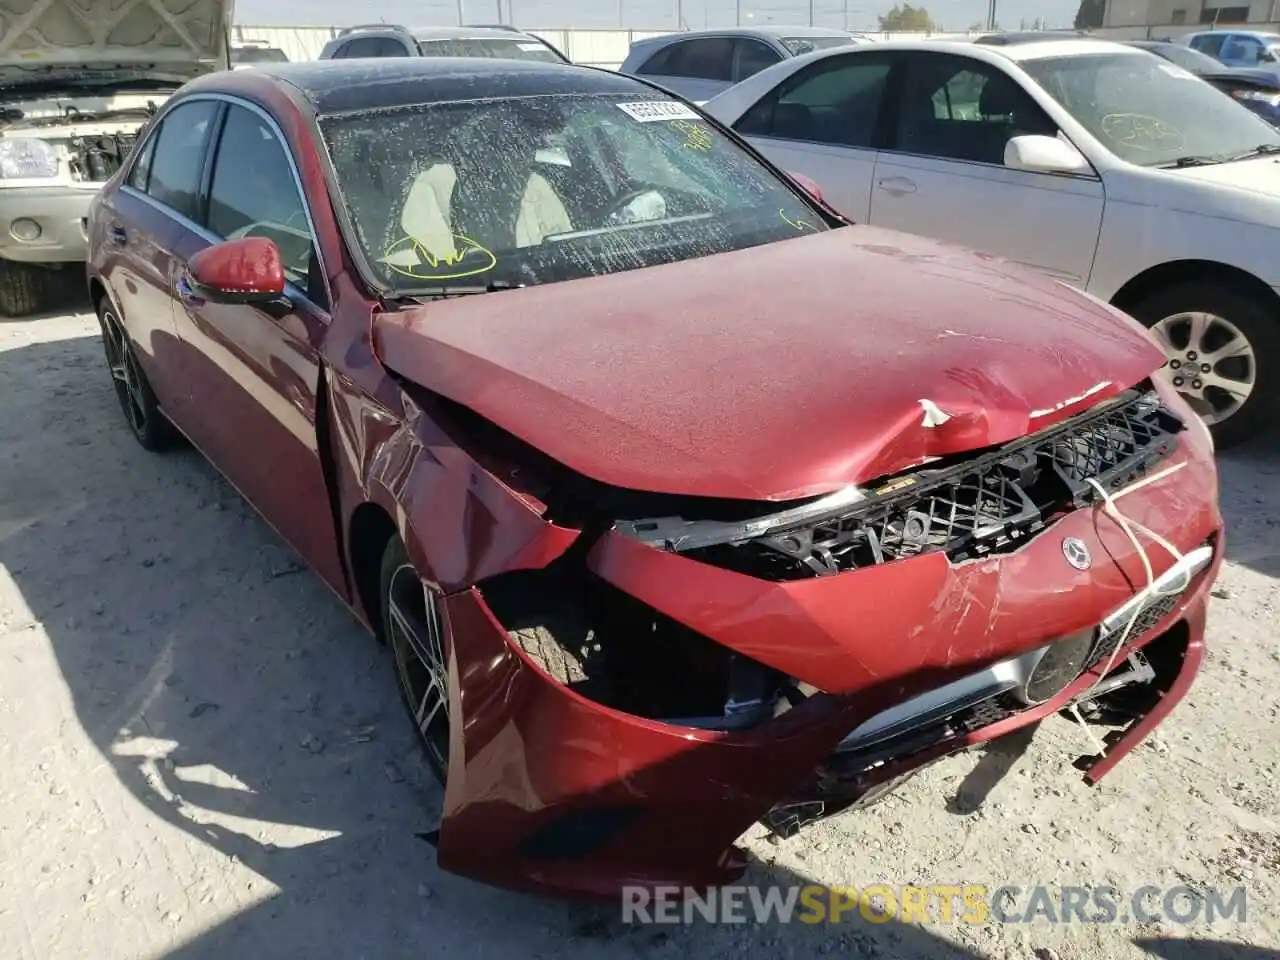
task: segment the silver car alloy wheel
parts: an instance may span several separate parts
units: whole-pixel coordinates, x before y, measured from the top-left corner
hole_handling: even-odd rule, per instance
[[[1257,368],[1253,345],[1239,328],[1224,317],[1204,312],[1182,312],[1165,317],[1151,327],[1151,332],[1169,358],[1160,373],[1206,422],[1212,425],[1224,421],[1239,411],[1251,396],[1256,382]]]
[[[398,567],[391,576],[386,600],[388,615],[388,637],[394,656],[397,675],[422,740],[441,776],[448,768],[449,738],[449,693],[448,668],[444,650],[443,625],[434,593],[426,588],[412,565],[405,564]]]
[[[112,311],[108,309],[102,312],[102,321],[104,344],[109,369],[118,397],[131,429],[140,434],[146,430],[147,424],[148,406],[141,372],[124,329]]]

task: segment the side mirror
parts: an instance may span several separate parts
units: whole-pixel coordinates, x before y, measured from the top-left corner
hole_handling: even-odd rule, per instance
[[[286,280],[279,250],[272,240],[261,237],[247,237],[223,242],[204,249],[192,256],[189,262],[190,285],[195,296],[213,303],[259,305],[279,302],[283,299]]]
[[[788,176],[799,186],[816,201],[820,203],[824,203],[821,189],[818,184],[804,175],[788,171]]]
[[[1011,138],[1006,145],[1004,156],[1004,165],[1009,168],[1037,172],[1063,174],[1085,174],[1093,172],[1090,163],[1077,148],[1061,139],[1043,135],[1025,135]]]

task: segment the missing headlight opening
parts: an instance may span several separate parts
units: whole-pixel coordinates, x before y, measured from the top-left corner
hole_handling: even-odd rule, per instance
[[[1091,478],[1110,491],[1123,488],[1169,457],[1185,424],[1161,404],[1151,389],[1134,389],[1051,428],[1001,447],[978,451],[876,483],[875,488],[827,505],[827,500],[799,507],[739,524],[671,517],[617,523],[617,531],[661,548],[742,573],[771,580],[789,580],[828,575],[939,551],[958,562],[1016,551],[1063,514],[1096,501]]]
[[[741,656],[657,612],[588,572],[579,559],[569,556],[543,570],[512,572],[482,583],[481,595],[514,644],[551,677],[591,700],[631,715],[682,726],[712,730],[735,730],[755,726],[787,708],[783,692],[789,682],[781,673]]]
[[[132,150],[138,138],[138,133],[118,133],[109,135],[89,137],[77,137],[72,141],[69,159],[69,164],[73,178],[80,181],[105,182],[119,170]]]

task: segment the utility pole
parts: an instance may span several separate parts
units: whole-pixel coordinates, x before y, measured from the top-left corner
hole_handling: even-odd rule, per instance
[[[849,32],[849,7],[848,0],[844,0],[843,4],[842,17],[843,29],[845,32]]]
[[[502,0],[496,0],[497,10],[497,23],[501,24],[504,22],[503,17]]]
[[[735,12],[736,18],[736,25],[741,26],[742,19],[741,0],[736,0]]]
[[[465,25],[464,12],[464,0],[457,0],[457,11],[458,25],[461,26]]]
[[[809,0],[809,26],[813,27],[815,24],[815,0]]]

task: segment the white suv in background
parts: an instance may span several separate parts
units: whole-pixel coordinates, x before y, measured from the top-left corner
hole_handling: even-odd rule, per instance
[[[1178,66],[1141,49],[1085,38],[991,44],[938,41],[893,42],[825,51],[779,63],[706,103],[706,112],[745,136],[775,164],[816,181],[827,201],[854,221],[934,237],[1035,267],[1132,314],[1149,327],[1170,358],[1162,372],[1210,424],[1220,445],[1247,438],[1274,417],[1280,398],[1280,131],[1226,95]],[[1058,350],[1050,327],[1041,352],[1027,357],[1027,363],[1072,364],[1079,360]]]
[[[55,0],[37,4],[0,2],[0,315],[24,316],[42,311],[57,271],[83,263],[87,252],[86,218],[92,198],[124,161],[143,126],[175,89],[197,75],[230,67],[227,52],[233,0],[76,0],[75,6]],[[86,36],[90,42],[62,48],[46,38]]]

